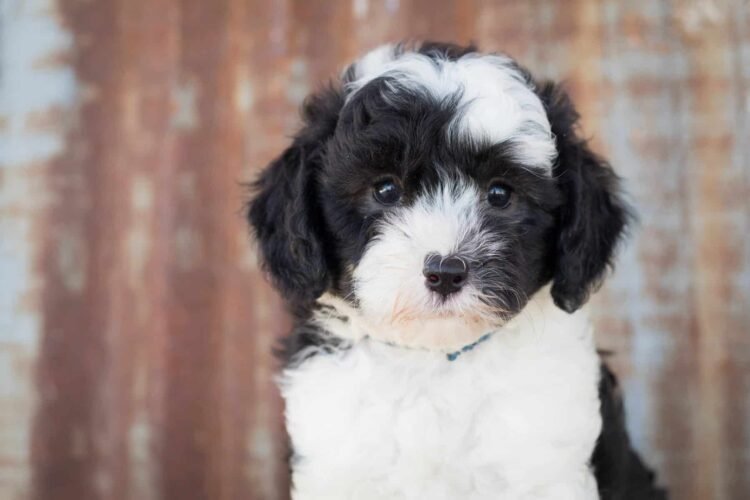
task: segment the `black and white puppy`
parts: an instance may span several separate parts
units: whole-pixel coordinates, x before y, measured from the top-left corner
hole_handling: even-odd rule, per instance
[[[480,53],[473,47],[426,43],[379,47],[350,66],[337,84],[309,97],[304,107],[304,126],[291,145],[259,178],[249,212],[266,269],[294,312],[298,322],[286,345],[286,367],[280,380],[292,446],[293,499],[494,499],[515,500],[658,499],[666,497],[629,445],[615,381],[598,356],[583,304],[606,270],[629,217],[612,167],[590,150],[575,128],[578,116],[565,92],[552,83],[536,83],[525,69],[506,56]]]

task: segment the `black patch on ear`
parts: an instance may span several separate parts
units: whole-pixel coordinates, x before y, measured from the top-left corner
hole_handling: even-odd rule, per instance
[[[582,306],[588,299],[590,292],[598,287],[606,270],[611,264],[614,251],[631,217],[631,212],[621,195],[620,180],[608,163],[589,149],[586,141],[580,137],[577,125],[579,116],[567,94],[557,85],[549,83],[538,86],[538,93],[545,106],[556,139],[559,157],[553,171],[563,196],[563,203],[559,210],[553,281],[551,293],[557,306],[568,312],[573,312]]]
[[[325,291],[331,281],[332,261],[325,246],[326,231],[319,199],[317,180],[322,163],[325,144],[334,132],[343,100],[341,92],[332,86],[307,98],[303,108],[304,127],[296,135],[291,146],[269,165],[252,186],[255,194],[248,207],[247,216],[257,238],[264,268],[270,275],[273,283],[293,306],[307,307]]]

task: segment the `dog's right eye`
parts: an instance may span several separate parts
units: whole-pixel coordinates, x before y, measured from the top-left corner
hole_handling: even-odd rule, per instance
[[[376,183],[373,187],[373,195],[376,201],[384,205],[392,205],[396,203],[400,200],[402,193],[401,189],[394,179],[386,179]]]

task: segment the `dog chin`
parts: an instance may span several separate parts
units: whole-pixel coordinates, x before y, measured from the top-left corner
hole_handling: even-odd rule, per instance
[[[478,316],[452,315],[443,312],[437,315],[413,318],[405,321],[397,321],[384,324],[371,337],[396,345],[405,347],[448,352],[456,351],[475,342],[485,334],[498,326],[490,323],[484,318]]]
[[[332,294],[325,294],[318,302],[326,307],[316,313],[315,320],[325,329],[333,334],[349,340],[356,340],[367,338],[401,347],[446,352],[456,351],[479,340],[483,335],[500,327],[503,322],[499,317],[495,322],[486,316],[456,311],[451,305],[445,304],[435,309],[415,311],[394,316],[390,315],[378,316],[368,314]]]

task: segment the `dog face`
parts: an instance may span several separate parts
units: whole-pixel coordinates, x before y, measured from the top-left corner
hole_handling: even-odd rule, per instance
[[[388,46],[375,50],[347,69],[340,84],[309,97],[304,110],[305,125],[290,148],[264,172],[257,184],[257,195],[250,206],[249,217],[260,243],[264,263],[277,286],[299,313],[306,314],[321,300],[349,316],[355,316],[368,335],[399,344],[442,349],[461,347],[508,321],[525,306],[528,298],[550,280],[555,303],[570,313],[582,305],[607,266],[628,214],[618,194],[618,180],[608,165],[589,151],[574,129],[577,116],[566,95],[551,83],[537,87],[527,72],[507,57],[481,54],[470,48],[428,43],[414,49]]]

